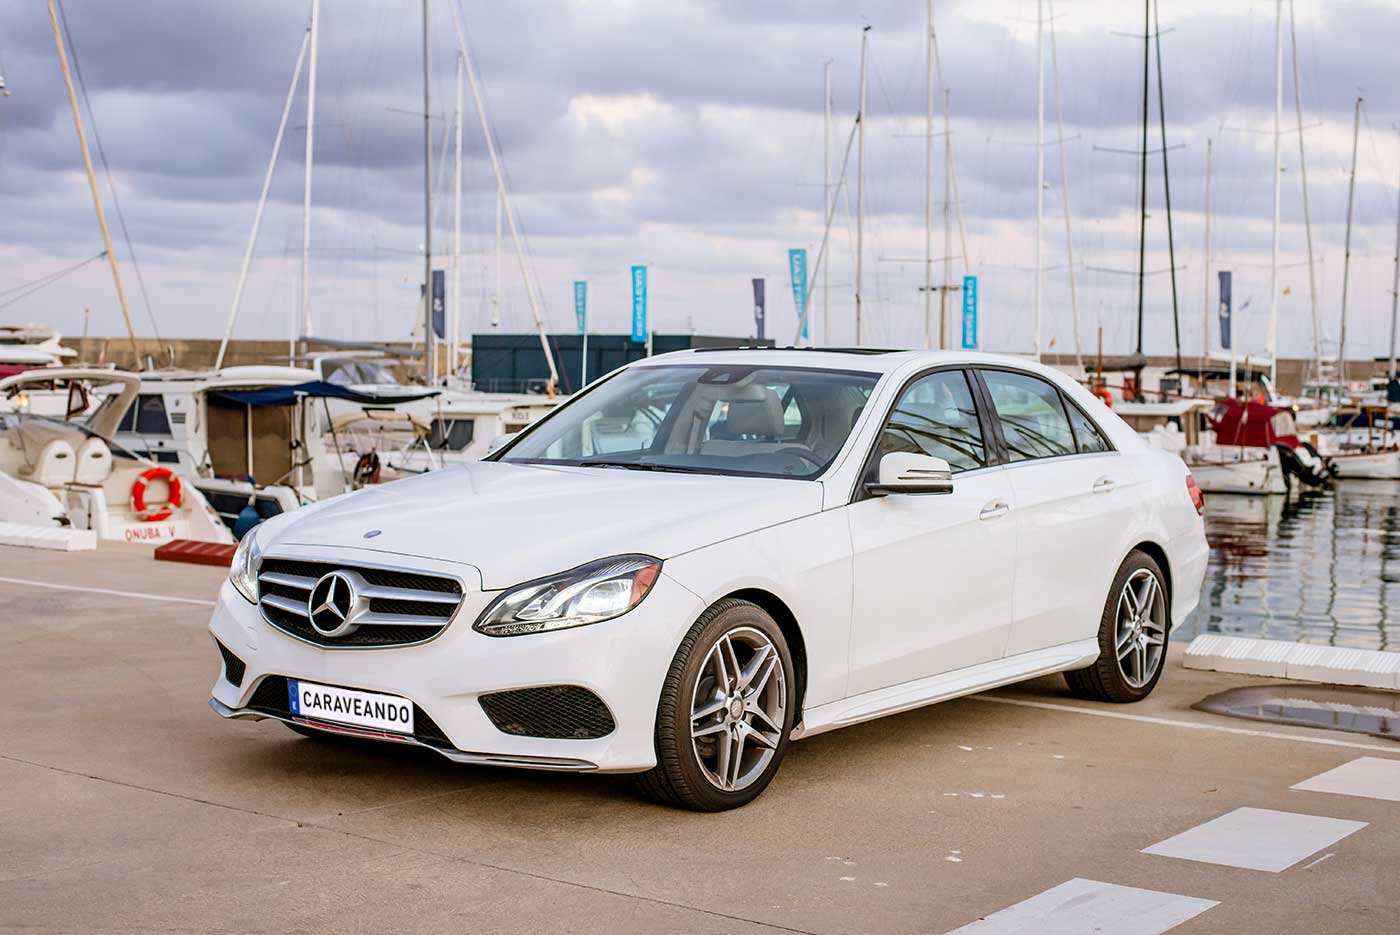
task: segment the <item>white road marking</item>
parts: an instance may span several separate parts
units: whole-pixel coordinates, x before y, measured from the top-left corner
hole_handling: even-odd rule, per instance
[[[1061,704],[987,695],[971,695],[968,700],[1071,713],[1081,715],[1117,719],[1152,724],[1238,735],[1396,754],[1400,754],[1400,750],[1394,744],[1386,745],[1341,740],[1327,737],[1308,736],[1272,731],[1227,726],[1219,724],[1180,720],[1065,704]]]
[[[1305,870],[1309,869],[1335,856],[1335,852],[1330,852],[1318,858],[1305,865],[1300,869]]]
[[[1400,761],[1368,757],[1361,757],[1292,786],[1294,790],[1331,793],[1400,802]]]
[[[1159,935],[1217,905],[1215,901],[1076,878],[955,930],[946,935],[1088,935],[1111,932],[1115,935]]]
[[[0,583],[18,584],[33,587],[98,594],[158,602],[167,602],[191,604],[203,606],[213,606],[216,602],[212,600],[187,598],[165,595],[62,584],[7,577],[0,577]]]
[[[1364,822],[1254,808],[1240,808],[1144,849],[1142,853],[1226,866],[1278,873],[1367,826]]]

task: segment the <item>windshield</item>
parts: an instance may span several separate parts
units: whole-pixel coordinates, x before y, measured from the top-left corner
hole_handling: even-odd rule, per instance
[[[623,372],[567,404],[502,453],[502,461],[591,465],[651,470],[803,478],[816,477],[830,464],[848,437],[880,377],[875,373],[778,367],[681,365],[636,367]]]
[[[342,386],[373,385],[394,386],[398,383],[390,369],[380,362],[350,358],[351,359],[324,359],[322,367],[323,379],[334,385]]]

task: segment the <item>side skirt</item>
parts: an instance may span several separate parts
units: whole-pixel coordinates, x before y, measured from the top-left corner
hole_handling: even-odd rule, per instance
[[[881,717],[1040,676],[1083,667],[1093,663],[1100,655],[1097,639],[1087,639],[988,662],[921,679],[871,691],[809,709],[804,712],[803,721],[792,731],[792,739],[799,739]]]

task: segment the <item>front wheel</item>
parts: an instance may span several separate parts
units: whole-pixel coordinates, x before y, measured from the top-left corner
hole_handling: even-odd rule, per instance
[[[683,639],[664,682],[657,713],[655,736],[658,765],[637,780],[643,792],[665,803],[700,811],[720,811],[739,807],[755,799],[773,779],[786,750],[795,715],[794,672],[790,651],[780,628],[767,612],[746,600],[723,599],[705,611]]]
[[[1100,656],[1095,663],[1083,669],[1066,672],[1065,678],[1072,694],[1085,699],[1123,703],[1139,701],[1151,693],[1162,674],[1167,650],[1169,596],[1164,585],[1165,578],[1156,561],[1143,552],[1133,551],[1124,562],[1114,579],[1101,619],[1099,634]]]

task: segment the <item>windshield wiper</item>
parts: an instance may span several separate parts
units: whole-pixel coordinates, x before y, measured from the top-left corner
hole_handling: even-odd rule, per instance
[[[662,464],[651,462],[636,462],[600,459],[596,460],[590,459],[577,461],[576,466],[589,467],[621,468],[631,470],[683,473],[716,473],[712,469]]]

